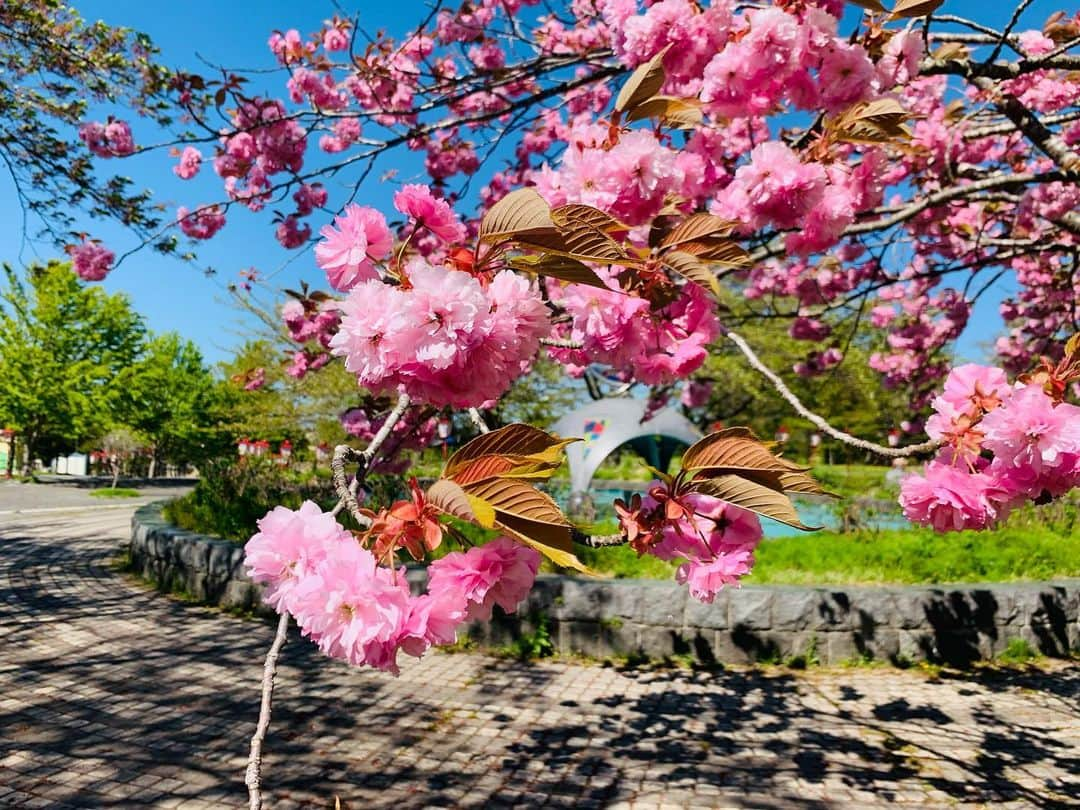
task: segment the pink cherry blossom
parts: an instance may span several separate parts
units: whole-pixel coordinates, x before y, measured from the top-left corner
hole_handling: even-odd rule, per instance
[[[513,613],[532,587],[540,562],[539,552],[505,537],[500,537],[482,546],[474,547],[463,553],[455,552],[429,565],[429,593],[436,597],[446,594],[463,596],[468,603],[468,620],[489,620],[493,606],[497,604],[508,613]]]
[[[316,262],[324,270],[331,285],[340,291],[348,291],[361,282],[379,277],[374,262],[384,259],[390,252],[392,245],[392,238],[383,215],[374,209],[350,204],[341,215],[335,217],[333,225],[324,226],[320,232],[322,239],[315,249]]]
[[[901,484],[900,501],[905,517],[914,522],[933,527],[936,532],[957,531],[964,529],[984,529],[992,525],[998,514],[990,500],[989,493],[998,490],[1000,485],[991,477],[983,473],[972,473],[949,464],[935,461],[927,465],[923,475],[911,474],[904,478]]]
[[[253,581],[267,584],[265,600],[277,609],[291,611],[290,596],[297,583],[315,570],[316,566],[330,554],[336,554],[345,545],[357,545],[351,534],[338,524],[334,516],[323,511],[313,502],[305,501],[297,511],[277,506],[256,522],[260,530],[245,544],[245,567]]]
[[[86,281],[99,281],[105,278],[110,271],[115,260],[115,253],[96,241],[84,241],[74,246],[69,249],[72,260],[73,269],[80,278]]]
[[[467,233],[464,226],[445,200],[435,197],[427,185],[408,184],[394,194],[394,205],[397,210],[409,217],[420,226],[425,227],[445,242],[455,243],[463,241]]]
[[[1055,404],[1038,385],[1029,385],[1016,390],[1006,404],[987,414],[979,425],[985,436],[983,446],[994,453],[995,459],[1007,466],[1024,467],[1037,474],[1052,472],[1080,451],[1080,407],[1065,403]]]
[[[186,180],[194,177],[198,172],[200,168],[202,160],[202,154],[197,148],[190,146],[186,146],[181,153],[179,161],[177,165],[173,167],[173,172],[179,177]]]

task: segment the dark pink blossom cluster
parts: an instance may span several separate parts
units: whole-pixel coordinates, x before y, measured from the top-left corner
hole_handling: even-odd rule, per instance
[[[79,127],[78,134],[92,154],[102,158],[123,157],[133,154],[136,149],[130,127],[125,121],[110,119],[107,123],[89,122],[83,124]]]
[[[957,367],[948,375],[943,392],[933,400],[934,415],[927,421],[926,432],[944,445],[937,458],[928,464],[921,475],[911,475],[903,480],[900,500],[906,518],[932,527],[939,532],[990,527],[1006,516],[1013,507],[1030,499],[1039,502],[1062,495],[1080,484],[1080,408],[1052,397],[1041,382],[1009,384],[1002,369],[969,364]]]
[[[676,572],[677,581],[687,585],[691,596],[709,604],[724,586],[737,585],[740,579],[750,573],[754,564],[754,552],[763,535],[759,519],[754,513],[701,493],[689,492],[676,497],[659,481],[653,483],[646,498],[635,495],[629,505],[616,500],[616,510],[624,533],[639,554],[649,554],[667,561],[682,561]]]
[[[224,226],[226,221],[224,212],[219,205],[204,205],[192,211],[182,205],[177,211],[177,221],[183,233],[193,239],[205,240],[214,237]]]
[[[316,643],[324,654],[358,666],[364,664],[397,673],[399,651],[418,658],[432,646],[454,644],[461,624],[474,619],[489,619],[494,605],[513,613],[531,589],[540,564],[540,554],[503,536],[465,552],[452,552],[428,566],[428,590],[422,595],[412,595],[404,567],[395,568],[392,559],[380,558],[310,500],[294,511],[278,506],[258,522],[259,531],[245,545],[245,562],[249,576],[266,587],[264,599],[279,612],[292,614],[304,635]]]
[[[720,325],[715,313],[715,304],[698,286],[690,284],[680,287],[675,302],[655,310],[647,299],[623,293],[615,279],[602,269],[597,269],[597,274],[606,279],[611,289],[575,284],[561,288],[552,284],[548,293],[571,317],[570,325],[560,328],[560,334],[582,345],[580,349],[553,348],[549,350],[552,356],[570,367],[571,372],[582,369],[590,363],[599,363],[627,373],[635,379],[650,385],[666,384],[689,375],[702,365],[708,354],[708,345],[719,335]]]
[[[115,260],[115,254],[99,242],[84,240],[80,244],[70,247],[69,252],[72,258],[73,269],[80,278],[86,281],[99,281],[105,278],[111,269]]]
[[[350,204],[343,213],[335,218],[333,224],[324,226],[320,232],[322,239],[315,248],[316,263],[326,272],[328,281],[333,288],[345,292],[363,282],[380,278],[375,263],[387,257],[394,243],[384,216],[376,209]]]

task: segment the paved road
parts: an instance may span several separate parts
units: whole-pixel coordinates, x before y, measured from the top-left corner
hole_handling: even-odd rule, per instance
[[[569,663],[516,664],[478,655],[433,655],[405,668],[399,679],[323,661],[294,636],[286,648],[266,760],[269,808],[332,807],[336,795],[345,809],[425,807],[807,807],[1067,807],[1080,801],[1080,666],[1024,675],[941,677],[874,669],[799,673],[728,670],[720,673],[644,672]],[[28,807],[228,808],[244,805],[243,766],[254,719],[261,660],[273,628],[169,600],[113,573],[109,560],[126,534],[130,510],[103,510],[0,517],[0,804]]]
[[[72,484],[39,484],[0,480],[0,531],[11,520],[10,515],[18,513],[32,514],[76,507],[99,508],[105,506],[115,508],[129,508],[134,505],[156,500],[171,498],[190,491],[191,487],[186,484],[169,487],[138,487],[139,498],[103,498],[91,496],[91,487]]]

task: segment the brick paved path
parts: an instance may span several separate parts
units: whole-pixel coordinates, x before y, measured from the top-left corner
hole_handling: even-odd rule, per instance
[[[336,795],[344,808],[478,807],[885,807],[1065,807],[1080,804],[1080,667],[1059,667],[1054,673],[940,678],[880,669],[767,673],[729,670],[721,673],[639,672],[563,663],[520,665],[477,655],[434,655],[404,669],[400,679],[320,661],[294,634],[286,648],[266,761],[269,808],[332,807]],[[24,807],[232,807],[244,805],[242,775],[269,626],[181,604],[146,590],[113,573],[108,562],[127,532],[128,510],[0,517],[0,803]]]

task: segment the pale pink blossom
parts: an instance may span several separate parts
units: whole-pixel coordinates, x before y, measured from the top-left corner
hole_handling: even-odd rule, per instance
[[[392,237],[382,214],[372,208],[350,204],[341,215],[335,217],[333,225],[324,226],[320,232],[322,239],[315,249],[316,262],[326,272],[329,282],[336,290],[348,291],[361,282],[379,277],[374,263],[388,256],[392,246]]]
[[[468,603],[468,620],[489,620],[493,606],[497,604],[507,613],[513,613],[532,587],[541,559],[539,553],[506,537],[500,537],[484,545],[471,548],[465,553],[455,552],[429,565],[429,593],[436,597],[461,595]]]

